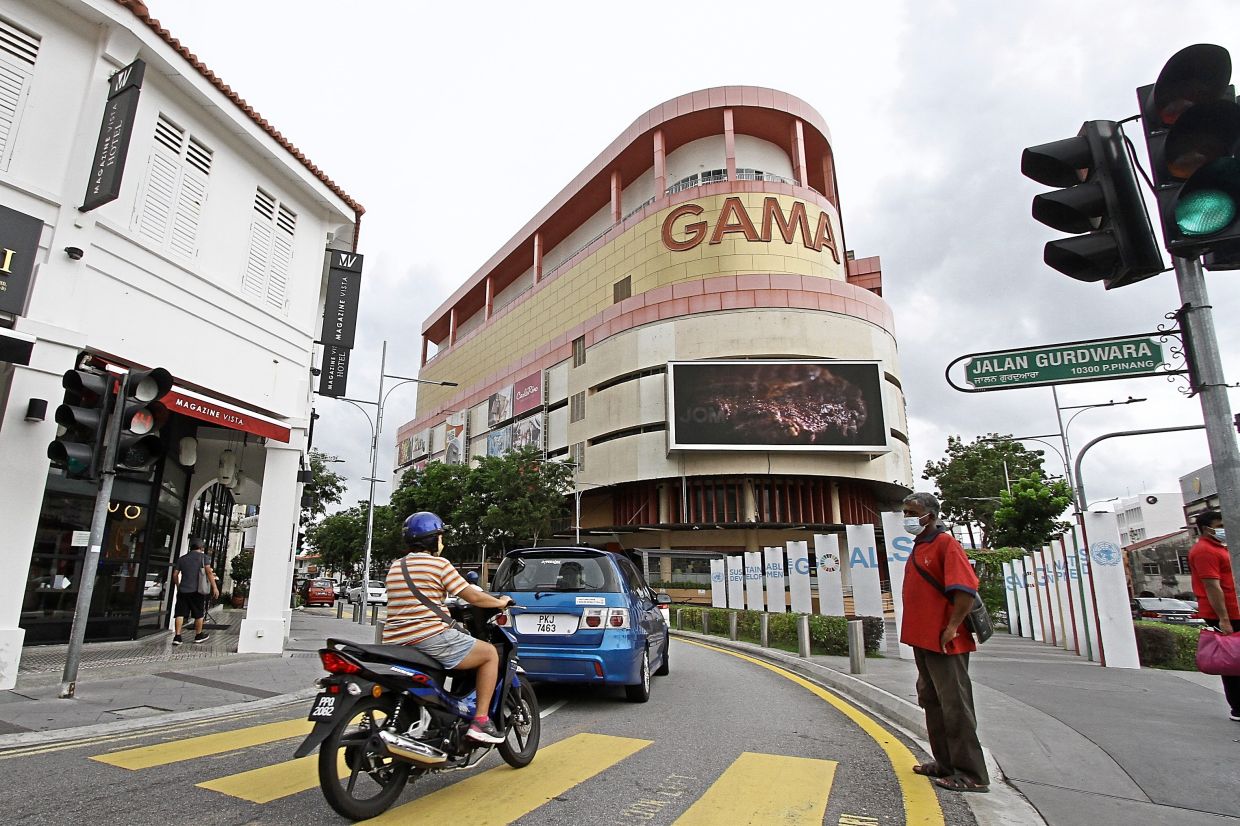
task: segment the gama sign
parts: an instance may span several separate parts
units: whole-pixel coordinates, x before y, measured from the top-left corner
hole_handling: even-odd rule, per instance
[[[713,228],[707,221],[685,220],[705,213],[705,209],[697,203],[686,203],[672,209],[663,221],[661,234],[663,243],[668,250],[685,251],[695,248],[704,241],[712,245],[721,243],[726,236],[733,234],[743,235],[746,241],[770,243],[776,231],[786,244],[794,244],[799,233],[801,243],[808,249],[819,251],[828,248],[836,264],[841,263],[829,212],[819,211],[812,232],[811,223],[804,201],[794,201],[788,213],[784,212],[777,197],[765,198],[760,214],[752,215],[739,197],[727,197]]]

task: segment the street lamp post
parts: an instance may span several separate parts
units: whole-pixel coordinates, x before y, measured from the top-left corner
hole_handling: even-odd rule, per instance
[[[369,488],[366,538],[365,543],[363,577],[361,591],[361,622],[365,621],[368,595],[373,535],[375,485],[377,481],[377,451],[378,439],[382,431],[384,410],[387,397],[393,391],[403,385],[412,383],[427,384],[449,387],[459,386],[456,382],[427,380],[386,374],[386,357],[387,343],[385,339],[382,344],[378,390],[375,401],[355,399],[340,396],[339,400],[347,402],[361,410],[366,416],[371,429],[370,452],[370,467]],[[397,383],[384,392],[384,378],[397,379]],[[374,405],[376,409],[374,420],[362,405]]]

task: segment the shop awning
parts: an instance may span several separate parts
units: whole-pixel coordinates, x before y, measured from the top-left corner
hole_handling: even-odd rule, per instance
[[[222,427],[254,434],[285,443],[290,441],[290,428],[263,416],[228,405],[216,400],[211,400],[183,388],[175,387],[160,400],[170,412],[188,416]]]

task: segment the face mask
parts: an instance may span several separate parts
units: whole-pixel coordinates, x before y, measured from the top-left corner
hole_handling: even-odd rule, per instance
[[[920,517],[910,516],[903,518],[903,526],[906,532],[913,535],[917,535],[921,533],[923,529]]]
[[[1225,529],[1221,527],[1214,529],[1214,537],[1221,543],[1226,543],[1226,536]]]

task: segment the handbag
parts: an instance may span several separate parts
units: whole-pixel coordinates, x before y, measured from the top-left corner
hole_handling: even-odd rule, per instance
[[[964,620],[965,629],[973,634],[979,644],[984,643],[993,636],[994,628],[993,623],[985,604],[979,595],[974,594],[974,602]],[[914,554],[910,554],[910,559],[918,573],[947,599],[951,601],[942,585],[918,564]]]
[[[408,569],[407,558],[402,558],[400,565],[402,573],[406,583],[414,597],[418,600],[450,628],[467,635],[472,636],[471,630],[463,623],[456,620],[439,605],[427,597],[414,583]]]
[[[1211,629],[1203,629],[1199,636],[1196,662],[1199,671],[1206,674],[1226,676],[1240,676],[1240,636],[1227,634]]]

